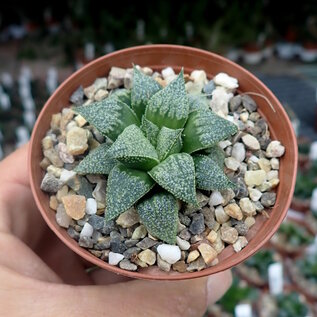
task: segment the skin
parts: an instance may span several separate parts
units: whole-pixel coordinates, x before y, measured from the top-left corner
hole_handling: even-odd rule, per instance
[[[0,163],[0,303],[1,311],[4,316],[42,316],[146,316],[202,316],[206,310],[207,306],[218,300],[231,285],[231,272],[227,271],[205,278],[175,282],[165,282],[132,280],[101,270],[96,270],[87,275],[86,268],[90,266],[60,242],[45,224],[35,205],[29,184],[27,172],[27,145],[12,154]]]

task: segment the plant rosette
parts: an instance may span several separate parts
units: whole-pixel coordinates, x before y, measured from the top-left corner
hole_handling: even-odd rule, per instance
[[[111,54],[91,63],[67,80],[51,98],[41,113],[32,136],[30,156],[31,186],[37,203],[47,223],[67,245],[86,259],[103,268],[132,277],[160,279],[178,279],[202,276],[228,268],[247,257],[264,244],[277,228],[286,213],[294,184],[296,168],[292,163],[297,155],[294,134],[272,133],[257,104],[247,93],[239,93],[239,80],[219,70],[211,76],[203,70],[188,66],[190,54],[206,54],[214,60],[221,59],[234,68],[235,64],[217,56],[200,50],[175,46],[158,45],[132,48]],[[277,101],[266,91],[258,97],[254,87],[257,101],[266,107],[265,111],[277,113],[284,121],[278,121],[288,130],[290,123]],[[179,67],[157,66],[168,47],[175,56],[185,50],[188,54]],[[150,53],[148,66],[140,67],[142,52]],[[133,66],[117,67],[124,56]],[[291,186],[280,183],[280,176],[287,178]],[[277,199],[283,207],[273,213]],[[281,186],[287,191],[287,196],[279,195]],[[102,63],[107,63],[108,71],[101,72]],[[287,143],[286,151],[281,139]]]
[[[246,280],[249,284],[254,286],[263,288],[268,286],[268,266],[276,262],[282,262],[282,257],[272,249],[263,249],[253,256],[248,259],[243,263],[237,266],[235,270],[240,277],[244,280]]]
[[[275,235],[271,238],[270,242],[273,247],[277,249],[282,255],[287,256],[297,257],[305,252],[305,248],[312,243],[314,239],[313,235],[309,232],[304,224],[300,221],[292,218],[288,218],[287,220],[282,223],[279,229]]]

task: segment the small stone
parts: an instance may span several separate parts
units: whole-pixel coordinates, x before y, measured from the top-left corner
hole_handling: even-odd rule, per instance
[[[130,260],[125,259],[121,261],[120,260],[119,267],[122,269],[130,271],[136,271],[137,269],[137,265],[134,264],[129,261]]]
[[[126,259],[130,259],[133,255],[138,255],[136,254],[140,253],[141,249],[137,247],[130,247],[132,248],[128,248],[123,254]]]
[[[133,207],[121,214],[120,215],[117,219],[116,222],[117,225],[119,225],[124,228],[128,228],[139,222],[139,216],[135,209]]]
[[[235,112],[238,109],[242,102],[241,98],[241,94],[240,96],[239,94],[235,96],[230,100],[229,105],[229,107],[231,112]]]
[[[104,229],[105,223],[105,221],[104,217],[99,216],[95,214],[92,214],[89,218],[88,222],[94,229],[98,231],[99,230]]]
[[[92,238],[85,236],[79,238],[79,246],[81,246],[81,247],[90,249],[93,248],[93,242]]]
[[[227,168],[233,171],[239,170],[238,169],[240,166],[240,162],[236,160],[236,159],[232,157],[227,157],[229,158],[225,158],[225,164]]]
[[[84,91],[82,86],[79,86],[73,93],[70,97],[70,102],[78,106],[79,104],[80,106],[83,102],[84,95]]]
[[[74,155],[79,155],[84,153],[88,148],[88,141],[87,134],[84,128],[74,127],[69,132],[68,131],[66,136],[67,144],[67,149],[69,154]]]
[[[214,226],[216,221],[215,220],[215,213],[213,207],[207,208],[209,207],[203,207],[201,211],[204,216],[205,225],[210,229],[213,229]]]
[[[95,198],[98,203],[104,203],[105,205],[106,190],[107,182],[104,180],[102,180],[98,182],[95,188],[92,193],[93,198]]]
[[[253,136],[249,134],[247,134],[242,137],[243,144],[244,143],[248,149],[253,150],[255,151],[260,149],[260,144],[258,140]]]
[[[254,100],[248,95],[242,95],[241,100],[242,98],[242,103],[245,109],[246,109],[250,112],[255,112],[257,110],[257,106]]]
[[[62,206],[64,205],[60,205],[57,207],[57,211],[55,217],[56,217],[56,221],[58,224],[60,226],[64,228],[68,228],[70,224],[72,219],[67,215],[64,207]]]
[[[236,198],[240,199],[244,197],[248,196],[248,189],[245,183],[243,178],[239,177],[236,180],[236,185],[235,196]]]
[[[266,181],[265,181],[261,184],[262,185],[255,187],[263,193],[264,192],[271,190],[271,186],[270,182]]]
[[[60,181],[62,184],[66,184],[67,183],[76,176],[76,173],[73,171],[69,171],[65,169],[64,168],[61,172],[60,179]]]
[[[228,221],[230,217],[229,216],[229,215],[225,213],[223,206],[218,206],[215,210],[215,216],[218,223],[222,224]]]
[[[84,93],[86,97],[90,100],[92,100],[94,96],[95,90],[95,86],[93,85],[91,85],[85,88],[84,89]]]
[[[271,207],[275,204],[276,198],[276,193],[274,192],[267,192],[263,193],[263,194],[261,198],[261,204],[265,207]]]
[[[263,170],[257,170],[253,171],[246,171],[244,178],[245,182],[247,186],[258,186],[262,184],[266,179],[266,172]]]
[[[271,190],[272,189],[276,188],[278,185],[280,181],[278,180],[280,179],[273,178],[275,179],[271,179],[269,182]]]
[[[74,159],[73,155],[71,155],[68,151],[66,144],[62,142],[60,142],[57,147],[59,156],[61,160],[65,163],[74,163],[75,159]]]
[[[196,260],[200,255],[201,254],[197,251],[199,250],[195,250],[191,251],[188,255],[187,259],[187,263],[190,263]]]
[[[181,256],[181,251],[179,247],[175,245],[162,244],[157,247],[157,251],[161,258],[165,261],[171,264],[173,264],[180,260]]]
[[[243,218],[243,214],[239,206],[235,203],[231,203],[224,207],[224,210],[227,215],[233,218],[238,220],[242,220]]]
[[[255,218],[253,217],[246,217],[246,219],[244,221],[245,225],[249,228],[251,228],[255,223]]]
[[[268,172],[267,175],[267,180],[269,181],[273,179],[278,179],[278,171],[276,170],[272,170]]]
[[[210,199],[199,191],[197,191],[196,194],[196,199],[198,204],[196,205],[190,204],[186,204],[186,206],[184,212],[185,216],[190,215],[195,212],[199,210],[203,207],[208,204],[208,200]]]
[[[216,251],[213,247],[206,243],[201,243],[198,247],[198,249],[200,253],[201,254],[204,261],[207,265],[210,265],[213,260],[217,257],[217,253]]]
[[[215,249],[218,254],[220,254],[224,248],[224,243],[221,238],[220,229],[217,233],[217,238],[215,242],[210,245]]]
[[[260,158],[257,163],[258,163],[259,167],[267,173],[271,170],[271,164],[269,160],[265,158]]]
[[[143,251],[138,254],[138,258],[142,261],[149,265],[154,265],[154,264],[156,261],[156,253],[149,249]]]
[[[203,232],[205,230],[204,217],[202,213],[198,213],[193,215],[191,224],[190,225],[189,229],[192,234],[199,234]]]
[[[92,198],[88,198],[86,202],[86,214],[91,215],[96,214],[97,210],[97,204],[96,200]]]
[[[245,238],[247,237],[242,236],[241,237],[240,236],[234,244],[233,243],[233,248],[235,252],[238,252],[242,250],[248,243],[247,239]]]
[[[63,167],[64,163],[60,158],[58,152],[53,148],[52,148],[45,150],[43,153],[45,157],[49,159],[49,160],[54,166],[59,167]]]
[[[93,85],[95,89],[95,91],[98,91],[100,89],[106,89],[107,87],[108,82],[106,77],[101,77],[99,78],[98,78],[94,81]]]
[[[187,216],[180,212],[179,213],[179,219],[181,223],[188,227],[190,225],[191,219]]]
[[[190,247],[191,246],[189,242],[185,240],[184,240],[177,236],[176,238],[176,242],[180,249],[183,250],[188,250]]]
[[[260,202],[261,201],[258,201],[254,202],[255,207],[257,212],[259,212],[263,211],[264,207],[263,206]]]
[[[79,127],[83,127],[87,122],[85,118],[80,115],[77,115],[75,118],[75,120],[77,124]]]
[[[104,217],[100,217],[103,218],[103,226],[101,230],[100,228],[100,232],[104,235],[109,235],[112,231],[116,230],[116,226],[114,220],[106,221],[105,221]],[[94,219],[92,220],[95,221],[101,224],[101,219],[99,218]],[[94,215],[90,216],[93,217],[94,217]],[[93,225],[92,222],[91,224]]]
[[[240,120],[245,123],[247,123],[247,122],[249,118],[249,113],[247,112],[242,112],[240,115]]]
[[[200,271],[206,268],[206,265],[204,259],[200,256],[198,259],[190,263],[187,268],[187,271],[191,272],[194,271]]]
[[[94,246],[95,249],[97,250],[101,250],[110,249],[110,247],[111,237],[103,237],[105,236],[101,237],[97,239],[97,243]],[[95,231],[93,232],[97,232],[99,231]]]
[[[122,254],[111,252],[109,252],[109,256],[108,263],[111,265],[117,265],[122,259],[123,261],[124,256]]]
[[[164,69],[161,72],[161,73],[164,79],[168,79],[167,78],[175,76],[175,72],[174,71],[171,67],[168,67]]]
[[[232,77],[225,73],[221,72],[222,73],[218,73],[213,79],[213,80],[215,84],[223,87],[229,90],[233,90],[237,88],[239,85],[238,86],[238,81],[236,78]]]
[[[136,245],[139,241],[140,240],[131,239],[129,239],[124,242],[127,248],[130,248]]]
[[[211,230],[209,234],[208,234],[206,238],[207,238],[207,239],[210,243],[214,243],[217,239],[217,232],[216,232],[213,230]]]
[[[201,84],[202,88],[205,83],[207,79],[207,76],[205,71],[203,70],[195,70],[191,72],[190,76],[193,80],[196,83]]]
[[[210,206],[214,206],[221,205],[224,201],[224,200],[220,192],[218,191],[213,191],[211,195],[209,200],[209,204]]]
[[[239,201],[239,205],[241,209],[246,216],[252,216],[256,214],[256,210],[255,207],[252,202],[251,202],[249,198],[243,198]]]
[[[181,239],[188,241],[191,237],[191,235],[188,229],[186,229],[188,228],[184,229],[178,234]]]
[[[223,201],[222,205],[224,206],[228,204],[235,196],[235,192],[230,188],[229,189],[225,189],[220,191],[220,192],[222,196],[224,201]]]
[[[58,202],[62,202],[62,199],[63,197],[68,195],[68,186],[66,185],[64,185],[61,189],[60,188],[56,194],[56,197]]]
[[[148,237],[145,238],[136,244],[137,246],[138,247],[142,249],[143,250],[145,250],[151,248],[157,244],[158,242]]]
[[[126,72],[127,71],[123,68],[116,67],[112,67],[109,73],[108,82],[108,89],[114,89],[119,87],[123,84]]]
[[[80,231],[80,235],[81,239],[83,237],[90,237],[88,238],[92,237],[93,232],[93,228],[89,223],[85,223],[85,224],[81,232]]]
[[[214,89],[215,89],[215,84],[213,80],[210,80],[203,88],[203,92],[208,95],[210,95],[210,96],[209,96],[206,98],[211,97],[211,95]]]
[[[69,227],[67,230],[68,235],[73,239],[77,241],[79,240],[79,238],[80,234],[72,227]]]
[[[93,190],[92,189],[93,186],[90,184],[86,178],[82,176],[76,175],[76,176],[70,179],[67,183],[67,185],[71,188],[79,195],[85,196],[87,199],[93,197],[92,194]]]
[[[110,243],[110,247],[111,251],[116,253],[120,253],[120,254],[125,252],[127,248],[125,244],[119,240],[121,239],[119,238],[111,238]]]
[[[237,241],[238,237],[238,231],[234,228],[230,227],[222,226],[220,230],[221,235],[221,239],[225,242],[231,244],[235,243]]]
[[[246,154],[246,152],[245,148],[243,144],[239,142],[238,142],[233,145],[231,154],[233,158],[234,158],[239,162],[243,162],[245,158]]]
[[[157,255],[157,264],[158,266],[162,271],[169,272],[171,268],[171,264],[163,260],[159,255],[158,253]]]
[[[196,235],[192,236],[190,240],[191,244],[194,244],[203,240],[203,238],[204,238],[202,234],[198,235]]]
[[[272,169],[277,170],[279,169],[279,159],[275,158],[272,158],[270,161],[270,162]]]
[[[58,201],[55,195],[51,195],[53,196],[50,196],[49,207],[54,210],[56,211],[58,206]]]
[[[68,196],[64,196],[62,199],[66,212],[70,217],[76,220],[78,220],[84,217],[85,213],[86,202],[86,198],[84,196],[76,195],[70,195]]]
[[[42,146],[43,150],[47,150],[53,148],[54,145],[53,140],[51,136],[47,136],[43,138],[42,141]]]
[[[237,231],[239,235],[244,236],[248,233],[248,230],[249,228],[246,223],[241,221],[242,222],[238,222],[238,224],[233,227],[237,230]]]
[[[106,90],[104,89],[100,89],[95,93],[94,97],[95,101],[100,101],[106,98],[109,94],[110,93]]]
[[[45,157],[41,160],[40,165],[41,169],[45,171],[46,169],[47,171],[48,166],[52,164],[51,163],[49,159]]]
[[[131,238],[134,239],[141,239],[145,238],[147,234],[147,230],[144,225],[141,225],[137,227],[134,231]]]
[[[55,130],[59,129],[62,115],[61,113],[57,113],[52,115],[50,125],[53,130]]]
[[[174,263],[172,267],[174,271],[176,271],[180,273],[183,273],[187,271],[187,266],[185,262],[186,261],[177,261],[179,262]]]
[[[252,201],[257,201],[261,198],[262,194],[262,192],[257,189],[253,188],[249,188],[249,195]]]
[[[46,173],[41,183],[41,184],[40,188],[44,191],[50,193],[56,193],[59,189],[61,184],[60,183],[59,179],[56,178],[56,177],[49,173]]]
[[[62,170],[62,169],[53,165],[49,165],[47,168],[47,172],[51,174],[57,178],[61,178],[60,177]]]
[[[226,89],[223,87],[218,86],[213,90],[212,94],[212,98],[210,102],[210,106],[213,111],[217,114],[221,116],[226,118],[229,112],[228,105],[229,100],[233,97],[233,93],[228,93]]]
[[[284,154],[285,150],[285,147],[282,145],[281,145],[280,141],[274,140],[276,141],[271,141],[267,147],[266,152],[266,156],[270,158],[275,158],[280,157]]]

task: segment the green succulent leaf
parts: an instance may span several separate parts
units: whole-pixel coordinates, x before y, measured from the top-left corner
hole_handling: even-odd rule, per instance
[[[114,159],[108,155],[108,150],[110,146],[108,143],[103,143],[95,149],[90,152],[79,164],[74,171],[79,174],[101,174],[108,175],[112,169],[118,162]]]
[[[167,157],[172,154],[179,153],[182,147],[182,141],[181,136],[183,129],[175,129],[177,130],[166,128],[167,127],[162,127],[158,135],[157,140],[157,145],[156,150],[158,154],[160,161],[162,161]]]
[[[74,111],[82,116],[92,125],[97,129],[105,136],[109,137],[113,142],[118,137],[127,126],[134,124],[138,126],[140,125],[140,122],[136,115],[133,111],[128,105],[116,98],[108,98],[98,102],[87,105],[74,108]]]
[[[112,92],[111,96],[112,98],[116,98],[128,105],[130,108],[131,106],[131,90],[126,89],[124,88],[120,88],[122,89],[118,89]]]
[[[205,96],[195,95],[188,94],[189,106],[189,113],[199,110],[205,111],[210,109],[208,100]]]
[[[196,186],[198,189],[209,190],[222,190],[230,188],[234,189],[235,185],[226,175],[223,170],[219,165],[217,161],[208,156],[202,155],[194,155],[193,158],[195,166],[196,176]]]
[[[131,168],[141,169],[146,171],[149,170],[159,163],[157,152],[149,140],[145,137],[140,128],[135,125],[130,125],[119,135],[117,139],[108,150],[109,155],[114,158],[123,163],[127,166]]]
[[[209,111],[195,111],[190,114],[187,122],[184,129],[183,136],[183,152],[191,153],[200,150],[208,148],[214,145],[220,141],[225,139],[237,133],[238,129],[236,125],[225,119],[219,116],[208,110]]]
[[[143,223],[152,236],[156,237],[169,244],[173,244],[176,242],[176,238],[178,225],[178,206],[177,201],[171,194],[164,192],[158,193],[149,198],[144,200],[137,205],[137,210]]]
[[[140,120],[144,113],[148,102],[151,97],[160,90],[162,89],[161,85],[151,77],[146,75],[140,71],[134,66],[133,73],[133,84],[131,94],[131,100],[132,108],[135,112]]]
[[[213,147],[206,149],[206,152],[210,158],[212,158],[222,169],[224,166],[225,154],[223,150],[217,145],[214,145]]]
[[[171,83],[151,97],[146,108],[145,115],[146,118],[155,124],[160,128],[164,126],[173,129],[183,128],[186,122],[188,116],[189,108],[189,103],[186,92],[183,73],[183,69],[176,79],[171,82]]]
[[[140,128],[146,137],[151,143],[155,148],[157,144],[157,138],[160,131],[160,130],[155,124],[148,120],[143,116],[142,119],[142,123]]]
[[[111,171],[108,178],[106,194],[106,204],[107,206],[105,216],[106,214],[106,220],[108,221],[115,218],[123,212],[130,208],[133,205],[141,198],[152,189],[155,184],[153,180],[149,176],[146,172],[129,168],[124,165],[119,163]]]
[[[176,197],[188,203],[197,204],[196,198],[195,181],[195,169],[193,159],[189,154],[185,153],[176,153],[178,154],[173,154],[168,157],[158,165],[148,172],[151,177],[163,188],[171,193]]]

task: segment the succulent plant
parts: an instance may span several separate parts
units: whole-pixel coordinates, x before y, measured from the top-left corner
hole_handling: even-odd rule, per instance
[[[183,71],[168,85],[163,88],[151,77],[144,74],[134,66],[133,77],[133,86],[131,90],[121,89],[114,91],[107,99],[91,104],[77,107],[73,110],[82,116],[102,134],[106,137],[106,141],[87,155],[76,168],[77,174],[103,174],[108,175],[106,198],[106,220],[111,220],[135,205],[143,223],[151,234],[168,243],[175,243],[178,223],[179,200],[189,204],[197,205],[196,196],[196,189],[209,190],[220,190],[236,186],[225,174],[223,168],[224,155],[217,143],[235,134],[238,130],[235,124],[215,114],[209,109],[206,97],[190,95],[186,93]]]

